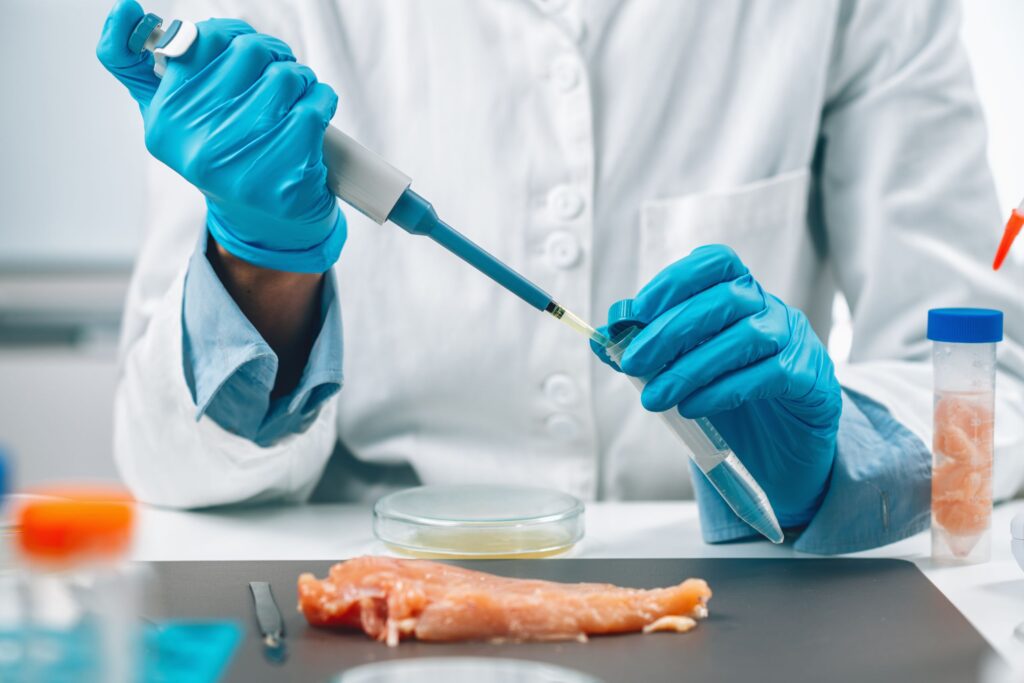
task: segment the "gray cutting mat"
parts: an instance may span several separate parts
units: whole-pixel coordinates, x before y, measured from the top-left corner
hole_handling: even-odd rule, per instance
[[[912,563],[896,560],[811,559],[803,560],[721,559],[566,559],[458,563],[502,575],[565,581],[597,581],[642,588],[666,586],[691,576],[705,578],[711,586],[710,617],[689,633],[594,637],[589,643],[543,643],[495,645],[483,643],[436,644],[407,641],[392,650],[360,633],[311,629],[296,609],[296,576],[307,570],[322,578],[330,564],[322,561],[186,562],[154,562],[163,617],[236,618],[248,629],[226,678],[231,681],[325,681],[339,671],[360,664],[395,658],[470,655],[542,660],[585,671],[608,681],[743,681],[901,681],[958,682],[976,680],[979,660],[991,652],[981,636]],[[262,658],[248,581],[269,581],[286,622],[289,659],[281,666],[270,665]]]

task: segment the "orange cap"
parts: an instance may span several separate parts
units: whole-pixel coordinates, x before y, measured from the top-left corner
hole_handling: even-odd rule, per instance
[[[22,554],[30,560],[52,563],[64,563],[95,559],[109,559],[124,553],[129,546],[134,526],[134,499],[124,490],[114,487],[71,487],[33,491],[40,496],[23,503],[17,512],[18,546]]]

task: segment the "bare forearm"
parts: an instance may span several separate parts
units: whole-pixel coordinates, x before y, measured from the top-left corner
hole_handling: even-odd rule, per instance
[[[243,313],[278,356],[279,367],[273,391],[274,396],[288,393],[297,385],[318,332],[322,275],[279,271],[257,267],[230,254],[210,237],[207,250],[207,255],[216,273]]]

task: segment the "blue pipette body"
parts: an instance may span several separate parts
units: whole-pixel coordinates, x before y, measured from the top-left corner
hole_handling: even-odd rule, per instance
[[[440,219],[430,203],[411,189],[406,189],[386,219],[412,234],[427,236],[535,308],[550,312],[555,305],[549,295],[531,282]]]

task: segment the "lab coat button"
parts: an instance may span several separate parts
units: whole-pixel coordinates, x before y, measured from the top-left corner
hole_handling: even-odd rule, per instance
[[[555,218],[562,220],[570,220],[579,216],[582,212],[584,208],[584,200],[580,193],[572,187],[566,186],[560,186],[549,192],[548,201],[549,210]]]
[[[579,262],[581,254],[581,247],[577,238],[568,232],[558,231],[548,236],[545,246],[548,260],[551,266],[560,269],[570,269]]]
[[[564,374],[558,373],[550,376],[544,382],[543,389],[546,396],[556,404],[563,407],[568,407],[574,405],[580,396],[576,385],[570,377]]]
[[[566,56],[556,59],[551,67],[550,73],[551,81],[557,89],[563,92],[568,92],[574,89],[580,83],[580,70],[575,60],[571,57]]]
[[[565,414],[553,414],[546,421],[546,427],[548,432],[555,440],[563,442],[571,441],[579,436],[580,432],[580,427],[578,423],[572,416]]]

